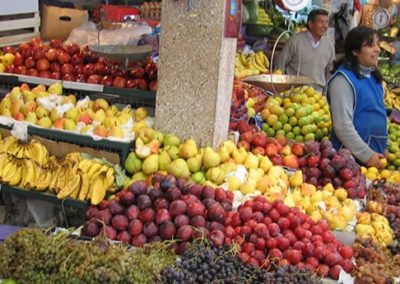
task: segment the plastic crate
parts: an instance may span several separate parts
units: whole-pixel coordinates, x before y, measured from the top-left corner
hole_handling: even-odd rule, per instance
[[[0,91],[3,95],[9,91],[13,87],[18,86],[23,83],[27,83],[28,85],[33,86],[40,84],[43,84],[47,86],[57,82],[61,82],[63,86],[64,94],[75,94],[78,99],[88,96],[92,99],[103,98],[112,104],[123,104],[130,105],[134,108],[141,107],[141,106],[154,109],[155,107],[156,93],[151,91],[143,91],[135,89],[108,87],[101,85],[56,80],[30,76],[7,74],[0,74]]]
[[[63,213],[64,224],[63,225],[67,227],[71,225],[81,225],[85,222],[86,218],[86,211],[89,204],[87,201],[82,201],[70,198],[66,198],[62,200],[58,199],[56,195],[44,192],[26,190],[18,187],[12,186],[5,184],[1,184],[1,190],[2,194],[6,194],[15,195],[27,199],[33,199],[40,200],[61,206],[61,209]],[[75,221],[75,224],[71,224],[68,219],[66,211],[72,208],[77,211],[78,221]]]

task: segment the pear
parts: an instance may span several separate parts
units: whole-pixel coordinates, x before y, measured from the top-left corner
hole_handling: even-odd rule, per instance
[[[248,174],[248,179],[252,179],[256,181],[256,182],[264,176],[264,173],[261,169],[260,172],[258,168],[250,168]]]
[[[168,133],[164,135],[164,140],[163,142],[164,146],[169,146],[167,145],[174,146],[179,146],[180,144],[180,139],[175,135]]]
[[[303,183],[303,177],[302,172],[303,171],[299,170],[294,173],[294,174],[290,176],[289,181],[289,183],[292,188],[296,188],[302,185]]]
[[[201,169],[203,156],[201,155],[203,154],[197,154],[197,155],[188,159],[187,158],[187,163],[189,170],[193,173],[199,171]]]
[[[249,179],[243,183],[240,187],[240,191],[245,195],[254,193],[256,189],[256,181],[252,180],[253,179]]]
[[[45,128],[51,128],[52,126],[52,122],[49,117],[44,117],[40,118],[37,122],[37,125],[41,126]]]
[[[353,219],[356,213],[356,212],[353,211],[352,208],[346,206],[342,206],[338,211],[339,214],[344,217],[347,222]]]
[[[215,152],[211,147],[207,147],[204,149],[203,160],[203,166],[207,169],[218,166],[220,163],[220,158],[217,152]]]
[[[322,201],[323,198],[322,193],[321,191],[317,191],[311,195],[311,202],[314,203],[321,201]]]
[[[198,154],[198,148],[195,140],[193,139],[186,139],[183,144],[181,144],[180,148],[179,155],[181,158],[186,159],[190,158]]]
[[[262,156],[260,159],[259,163],[259,167],[263,170],[266,174],[269,170],[273,165],[273,164],[268,157],[269,156]]]
[[[225,162],[226,161],[230,158],[230,154],[226,146],[222,146],[218,149],[218,153],[220,157],[221,162]]]
[[[236,147],[233,141],[229,140],[224,141],[221,145],[221,147],[223,147],[227,150],[229,154],[233,154],[232,153]]]
[[[156,154],[152,154],[144,160],[142,166],[142,170],[144,174],[149,175],[154,173],[158,171],[159,167],[159,156]]]
[[[174,160],[178,158],[179,158],[179,148],[176,146],[171,145],[166,147],[165,146],[165,151],[166,149],[171,159]]]
[[[257,182],[256,187],[261,193],[266,193],[268,190],[272,185],[270,177],[268,175],[264,175],[264,176],[260,178]]]
[[[244,158],[241,154],[239,150],[235,148],[232,153],[232,157],[236,164],[243,164],[245,160]]]
[[[62,85],[61,83],[52,83],[54,84],[50,85],[47,91],[48,93],[53,94],[62,95],[63,92]]]
[[[205,172],[199,171],[197,172],[196,172],[191,175],[191,179],[196,183],[199,184],[203,184],[206,180],[204,173]]]
[[[223,171],[225,175],[229,173],[233,172],[237,170],[237,165],[233,162],[227,162],[222,164],[221,163],[220,167],[222,171]]]
[[[122,129],[121,128],[117,126],[113,126],[110,130],[109,132],[109,136],[115,137],[118,138],[124,138],[124,134]]]
[[[295,207],[296,205],[293,198],[291,194],[289,194],[285,197],[284,202],[284,204],[289,207]]]
[[[214,182],[218,185],[222,184],[224,180],[224,174],[222,170],[218,167],[214,167],[209,169],[208,169],[206,173],[206,178]]]
[[[245,163],[244,161],[244,166],[248,169],[253,169],[258,168],[259,164],[258,158],[253,153],[249,153],[246,158]]]
[[[312,212],[310,216],[311,216],[311,219],[315,222],[317,222],[323,218],[321,214],[318,210],[316,210]]]
[[[159,155],[159,170],[167,170],[168,165],[171,163],[171,159],[169,155],[166,151],[161,151],[161,153]]]
[[[150,149],[151,153],[156,154],[160,153],[159,152],[159,150],[161,145],[159,141],[157,140],[152,140],[147,144],[146,144]]]
[[[142,172],[139,172],[135,173],[132,177],[132,182],[140,181],[148,179],[147,178],[147,176]]]
[[[161,144],[163,144],[164,136],[162,133],[162,132],[155,130],[152,135],[152,139],[154,140],[158,140]]]
[[[142,167],[142,162],[133,151],[128,156],[125,161],[125,168],[127,171],[128,172],[132,174],[140,171]]]
[[[100,109],[96,111],[93,119],[94,120],[100,123],[101,123],[105,120],[106,116],[104,110],[102,109]]]
[[[36,112],[29,112],[26,116],[25,121],[29,122],[33,124],[36,124],[38,120],[37,121],[37,117],[35,113]]]
[[[135,147],[135,152],[138,158],[144,159],[150,156],[151,152],[149,147],[145,145],[140,145]]]
[[[177,178],[187,178],[190,176],[190,172],[188,167],[186,161],[180,158],[177,158],[170,163],[167,168],[168,173],[176,177]]]
[[[240,188],[240,184],[241,186],[240,180],[235,176],[230,176],[227,180],[228,185],[228,189],[231,191],[238,191]]]

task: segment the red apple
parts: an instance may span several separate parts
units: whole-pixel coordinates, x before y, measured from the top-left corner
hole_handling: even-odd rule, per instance
[[[50,75],[51,80],[52,79],[59,80],[61,79],[61,73],[56,71],[54,73],[53,71]]]
[[[14,73],[17,74],[26,75],[27,69],[24,65],[20,66],[16,66],[14,69]]]
[[[24,57],[18,52],[14,55],[14,59],[13,63],[15,67],[23,65],[24,61]]]
[[[30,68],[32,69],[28,69],[26,73],[26,75],[37,77],[38,75],[38,71],[36,69]]]
[[[87,80],[87,83],[95,84],[99,84],[101,79],[100,75],[94,74],[93,74],[89,76]]]
[[[57,58],[58,62],[62,65],[69,62],[71,58],[69,54],[63,51],[60,51],[58,54]]]
[[[46,70],[47,71],[40,71],[39,73],[39,77],[44,78],[50,78],[50,72]]]
[[[62,42],[60,40],[56,39],[52,39],[50,42],[50,47],[55,48],[61,48],[62,46]]]
[[[33,52],[33,56],[32,56],[35,61],[36,59],[36,61],[41,59],[45,57],[45,50],[44,52],[43,48],[39,47],[37,48],[35,48]]]
[[[17,51],[18,50],[14,47],[10,46],[6,46],[5,48],[4,46],[2,50],[3,54],[10,53],[15,54]]]
[[[143,78],[145,74],[145,72],[144,68],[140,67],[141,66],[137,66],[133,68],[130,73],[130,77],[135,78],[135,79],[138,78]]]
[[[27,69],[31,69],[31,68],[35,67],[35,60],[31,57],[27,57],[29,58],[25,59],[25,65]]]
[[[50,48],[50,49],[46,51],[45,56],[48,61],[51,62],[56,60],[58,55],[58,50],[54,48]]]
[[[81,64],[74,65],[73,63],[74,67],[73,65],[74,71],[72,72],[76,75],[85,73],[84,72],[84,66]]]
[[[126,82],[126,88],[135,88],[136,86],[136,80],[134,79],[128,79]]]
[[[75,80],[77,82],[82,82],[82,83],[86,82],[87,77],[83,74],[77,74]]]
[[[49,66],[50,71],[55,72],[61,72],[61,65],[57,62],[53,62],[51,63],[50,64],[50,68]]]
[[[122,77],[116,77],[113,82],[113,87],[121,88],[125,88],[126,83],[126,79]]]
[[[301,157],[304,155],[304,144],[300,143],[294,143],[291,148],[291,152],[296,155],[296,156]]]
[[[94,64],[90,63],[89,63],[83,66],[83,73],[85,76],[89,76],[94,74],[95,72]]]
[[[66,52],[71,56],[72,56],[79,53],[80,52],[80,48],[77,44],[71,43],[66,46],[65,47]]]
[[[83,56],[79,54],[74,54],[71,58],[70,62],[75,66],[78,64],[83,64]]]
[[[106,70],[105,68],[105,64],[104,63],[100,63],[98,62],[94,64],[94,70],[95,74],[102,75],[104,75]]]
[[[50,66],[50,65],[47,59],[41,58],[43,59],[38,60],[36,63],[36,68],[39,72],[48,70]]]
[[[157,85],[157,81],[155,80],[153,81],[151,81],[149,85],[149,89],[154,92],[158,91],[157,90],[157,86],[158,87]]]
[[[76,80],[75,75],[71,73],[66,73],[68,74],[64,74],[62,77],[62,80],[69,81],[74,81]]]
[[[67,63],[65,64],[63,64],[61,68],[61,74],[65,75],[66,74],[72,74],[74,70],[74,68],[71,64]]]

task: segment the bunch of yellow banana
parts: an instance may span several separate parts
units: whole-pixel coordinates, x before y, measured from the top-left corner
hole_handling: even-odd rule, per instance
[[[390,108],[394,108],[400,111],[400,96],[394,91],[389,89],[387,86],[385,81],[383,81],[383,86],[385,94],[384,101],[386,107]],[[398,90],[397,88],[396,90]]]
[[[93,160],[83,159],[78,165],[78,169],[84,173],[82,176],[82,187],[77,199],[81,200],[90,199],[92,204],[95,205],[99,204],[103,200],[105,196],[107,191],[114,192],[116,188],[113,186],[115,179],[115,175],[114,168],[104,164],[97,162]]]
[[[393,242],[393,232],[386,217],[379,214],[375,213],[362,212],[357,214],[357,224],[355,227],[356,234],[362,237],[369,237],[379,242],[383,245],[387,245]]]
[[[257,24],[268,25],[273,25],[272,21],[270,17],[263,8],[262,8],[257,5],[257,18],[256,22]]]
[[[269,65],[269,61],[263,51],[256,51],[258,52],[253,52],[247,55],[242,52],[236,53],[235,62],[235,78],[239,79],[250,76],[257,75],[268,72]]]
[[[43,144],[33,138],[29,143],[23,144],[18,139],[13,136],[7,136],[4,140],[0,147],[0,153],[8,153],[18,158],[28,158],[33,160],[37,162],[41,167],[47,164],[49,158],[49,154],[47,148]]]

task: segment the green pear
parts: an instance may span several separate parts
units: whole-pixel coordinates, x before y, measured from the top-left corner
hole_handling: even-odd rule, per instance
[[[184,159],[187,159],[193,157],[198,154],[198,148],[195,140],[191,139],[186,139],[182,145],[181,143],[180,149],[179,156]]]
[[[166,149],[171,159],[174,160],[178,158],[179,158],[179,148],[176,146],[171,145],[166,147],[165,146],[165,151]]]
[[[161,153],[159,155],[159,170],[167,170],[168,165],[171,163],[171,159],[169,155],[166,151],[161,151]]]
[[[187,178],[190,176],[190,172],[188,167],[186,161],[180,158],[177,158],[171,162],[167,168],[167,172],[177,178]]]
[[[207,169],[218,166],[220,164],[221,160],[219,154],[216,152],[210,147],[206,147],[204,150],[203,159],[203,166]]]
[[[202,158],[203,160],[202,154],[197,154],[196,156],[192,157],[187,160],[187,164],[189,169],[192,173],[196,172],[200,170],[202,165]]]
[[[202,184],[206,181],[204,173],[205,172],[200,171],[193,173],[191,176],[191,178],[195,183]]]
[[[139,158],[137,156],[134,152],[131,152],[128,156],[125,161],[125,168],[127,171],[127,172],[132,174],[140,171],[142,167],[142,160]]]
[[[53,83],[55,84],[50,85],[47,91],[49,92],[47,93],[53,94],[62,95],[63,92],[62,88],[62,84],[60,83]]]
[[[144,174],[149,175],[154,173],[158,171],[159,167],[159,156],[156,154],[152,154],[144,160],[142,166],[142,170]]]
[[[158,140],[161,144],[163,144],[164,138],[164,134],[163,136],[162,132],[155,130],[152,135],[152,139],[154,140]]]
[[[164,135],[164,140],[163,142],[164,146],[169,146],[167,145],[173,146],[177,146],[177,148],[180,144],[180,138],[175,135],[168,133]]]

